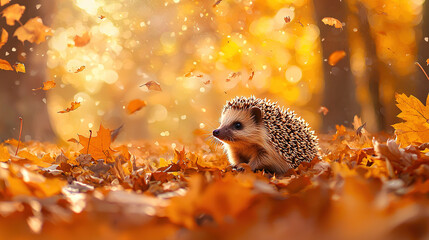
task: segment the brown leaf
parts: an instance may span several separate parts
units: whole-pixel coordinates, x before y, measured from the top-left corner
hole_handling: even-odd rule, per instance
[[[212,7],[214,8],[215,7],[223,1],[221,0],[217,0],[213,5]]]
[[[338,20],[334,18],[330,17],[326,17],[322,19],[322,22],[326,25],[335,26],[333,27],[338,28],[342,29],[343,27],[342,28],[342,23]]]
[[[140,86],[140,87],[145,86],[149,89],[148,90],[158,91],[162,91],[161,87],[159,83],[155,81],[150,81],[146,83]]]
[[[76,35],[74,38],[74,42],[76,47],[81,47],[85,46],[90,42],[91,38],[90,34],[87,32],[86,32],[81,36]]]
[[[75,110],[80,107],[81,103],[76,101],[77,102],[71,102],[71,107],[69,108],[65,108],[67,109],[57,112],[60,113],[67,113],[71,111]]]
[[[2,31],[0,41],[0,48],[5,44],[6,44],[8,40],[8,36],[9,36],[7,31],[3,28],[2,27]]]
[[[5,61],[7,60],[0,59],[0,69],[5,70],[13,71],[13,69],[9,62]]]
[[[25,6],[22,6],[18,4],[13,4],[5,9],[1,12],[2,16],[6,18],[6,23],[11,26],[15,25],[15,21],[19,21],[23,14],[25,10]]]
[[[286,23],[290,23],[291,19],[289,16],[288,16],[284,17],[285,24]]]
[[[17,36],[20,41],[22,42],[29,41],[29,42],[38,44],[45,41],[47,36],[51,36],[52,35],[51,28],[48,27],[44,25],[42,20],[40,17],[36,17],[27,21],[24,25],[20,27],[15,31],[14,36]]]
[[[329,111],[329,109],[324,106],[321,106],[318,111],[318,113],[322,113],[325,117],[328,113]]]
[[[146,102],[142,100],[138,99],[133,99],[135,100],[130,101],[127,106],[126,109],[127,113],[130,115],[146,106]]]
[[[343,50],[339,51],[336,51],[332,53],[331,54],[328,59],[328,61],[329,65],[334,66],[336,65],[338,61],[339,61],[346,56],[346,55],[345,51],[341,51]]]
[[[84,66],[82,66],[77,69],[76,70],[74,73],[78,73],[83,71],[83,69],[84,71],[86,67]]]

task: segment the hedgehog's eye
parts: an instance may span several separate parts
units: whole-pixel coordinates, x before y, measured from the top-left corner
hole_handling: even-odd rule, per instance
[[[243,129],[243,126],[241,122],[234,122],[233,125],[234,129],[239,130]]]

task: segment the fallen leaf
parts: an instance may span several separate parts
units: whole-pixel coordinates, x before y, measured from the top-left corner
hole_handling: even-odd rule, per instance
[[[12,66],[14,67],[16,72],[20,72],[24,73],[26,72],[25,65],[22,63],[17,63]]]
[[[8,39],[8,32],[3,28],[2,27],[2,31],[0,39],[0,49],[5,43],[6,45],[6,43]]]
[[[29,41],[29,42],[38,44],[45,41],[47,36],[51,36],[52,34],[51,28],[48,27],[44,25],[42,20],[40,17],[36,17],[29,20],[24,24],[26,25],[21,26],[15,31],[14,36],[17,36],[20,41],[22,42]]]
[[[100,127],[98,131],[97,132],[97,136],[93,136],[90,138],[85,137],[81,135],[78,135],[79,139],[79,143],[84,147],[80,151],[80,153],[85,154],[90,154],[93,158],[97,160],[99,159],[103,159],[107,160],[109,158],[113,155],[113,151],[110,147],[111,141],[111,130],[104,128],[101,124]]]
[[[392,125],[395,129],[395,133],[397,137],[398,142],[403,146],[407,146],[414,143],[422,143],[429,142],[429,94],[426,101],[426,106],[421,103],[417,98],[411,95],[408,97],[404,94],[396,94],[395,96],[397,103],[397,107],[402,111],[397,117],[406,121]]]
[[[86,67],[84,66],[82,66],[77,69],[76,70],[74,73],[78,73],[83,71],[83,69],[84,71]]]
[[[135,100],[130,101],[127,106],[126,110],[128,114],[132,114],[137,111],[146,106],[146,102],[142,100],[138,99],[133,99]]]
[[[15,21],[19,21],[23,14],[25,10],[25,6],[22,6],[18,4],[14,4],[6,8],[1,12],[2,16],[6,18],[6,22],[8,25],[13,26],[15,23]]]
[[[9,3],[11,1],[9,0],[0,0],[0,6],[3,6]]]
[[[67,113],[71,111],[75,110],[80,107],[81,103],[76,101],[75,102],[71,102],[71,107],[69,108],[65,108],[67,109],[57,112],[60,113]]]
[[[74,40],[75,46],[77,47],[81,47],[85,46],[90,42],[91,38],[90,34],[87,32],[86,32],[81,36],[76,35],[73,40]]]
[[[38,88],[34,89],[32,89],[33,91],[40,90],[49,90],[55,87],[56,85],[57,84],[53,81],[46,81],[48,82],[43,82],[43,87]]]
[[[0,59],[0,69],[5,70],[13,71],[13,69],[9,62],[5,61],[7,60]]]
[[[329,109],[324,106],[321,106],[318,111],[318,113],[322,113],[325,117],[328,113],[329,111]]]
[[[343,28],[342,23],[338,20],[334,18],[330,17],[326,17],[322,19],[322,22],[326,25],[335,26],[333,27],[338,28],[342,29]]]
[[[288,16],[284,17],[284,19],[285,23],[289,23],[291,20],[292,19]]]
[[[162,91],[161,87],[159,83],[155,81],[150,81],[146,83],[140,86],[140,87],[145,86],[149,89],[148,90],[158,91]]]
[[[337,61],[339,61],[345,57],[346,55],[345,51],[341,51],[343,50],[339,51],[335,51],[329,55],[328,61],[329,65],[334,66],[339,62]]]

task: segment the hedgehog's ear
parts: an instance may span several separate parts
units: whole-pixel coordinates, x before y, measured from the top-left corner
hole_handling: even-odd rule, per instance
[[[258,124],[262,122],[262,113],[261,109],[255,106],[250,109],[251,116],[255,122],[256,123]]]

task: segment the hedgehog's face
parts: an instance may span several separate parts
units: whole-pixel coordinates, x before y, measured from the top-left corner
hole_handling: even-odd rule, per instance
[[[213,131],[213,136],[224,142],[231,144],[243,142],[250,142],[254,140],[259,140],[260,132],[261,127],[263,127],[262,120],[262,113],[260,109],[256,107],[252,107],[254,108],[241,110],[242,109],[228,109],[224,111],[221,117],[221,122],[219,128]]]

